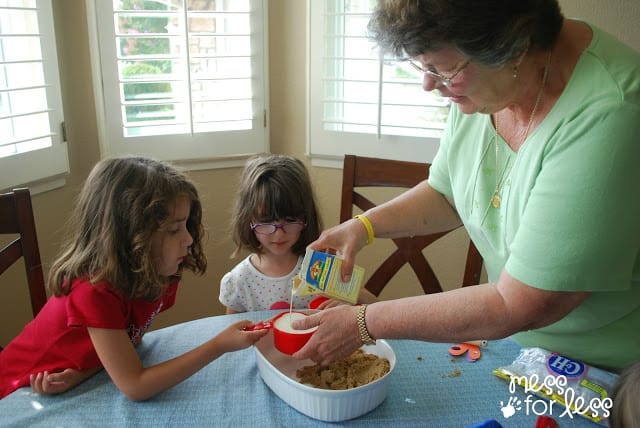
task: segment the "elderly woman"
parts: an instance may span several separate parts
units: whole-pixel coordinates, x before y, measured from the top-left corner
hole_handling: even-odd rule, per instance
[[[325,310],[294,325],[297,329],[320,325],[314,337],[296,356],[324,363],[349,354],[364,343],[380,338],[451,342],[512,337],[523,347],[539,346],[605,369],[618,370],[640,359],[640,146],[640,55],[593,25],[563,17],[556,0],[495,0],[473,1],[431,0],[380,0],[368,26],[381,48],[409,61],[423,72],[423,90],[436,90],[452,101],[450,116],[427,181],[363,215],[323,232],[311,249],[335,248],[344,254],[343,277],[350,275],[356,254],[370,237],[391,238],[438,232],[464,225],[485,260],[489,283],[446,292],[381,302],[359,307],[341,306]]]

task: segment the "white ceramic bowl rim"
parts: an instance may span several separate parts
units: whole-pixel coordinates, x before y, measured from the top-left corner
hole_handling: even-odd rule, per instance
[[[334,397],[342,395],[350,395],[358,391],[362,391],[373,388],[380,382],[390,375],[394,369],[396,361],[395,356],[395,352],[390,359],[390,370],[379,378],[367,384],[353,388],[341,390],[333,390],[318,388],[305,384],[293,379],[282,372],[269,361],[269,359],[262,355],[265,361],[273,371],[280,373],[285,382],[297,388],[300,388],[305,391],[311,392],[317,395],[324,396],[324,395]],[[392,349],[385,340],[378,340],[377,342],[382,344]],[[361,348],[368,353],[366,345]],[[311,360],[308,364],[304,365],[310,365],[314,364]],[[260,352],[258,348],[255,349]]]

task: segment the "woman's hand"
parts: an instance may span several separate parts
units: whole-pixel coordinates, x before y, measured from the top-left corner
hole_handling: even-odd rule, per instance
[[[102,369],[102,366],[84,370],[77,370],[69,368],[61,372],[53,373],[41,372],[30,375],[30,383],[33,391],[39,394],[46,395],[58,394],[73,388]]]
[[[309,248],[318,251],[326,251],[330,249],[338,251],[340,256],[343,260],[341,270],[342,282],[349,282],[352,274],[354,263],[355,254],[363,248],[367,241],[367,232],[365,227],[359,219],[352,219],[343,223],[323,231],[317,240],[309,244]]]
[[[293,321],[292,326],[296,329],[306,329],[318,326],[318,328],[309,341],[304,347],[293,355],[296,359],[310,359],[323,365],[327,365],[334,360],[348,356],[362,345],[357,325],[357,318],[358,306],[340,305],[320,312],[302,319]]]

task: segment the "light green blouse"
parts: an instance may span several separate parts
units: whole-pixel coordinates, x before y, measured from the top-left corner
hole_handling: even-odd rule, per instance
[[[538,346],[604,368],[619,369],[640,358],[640,55],[593,26],[594,38],[580,59],[563,93],[545,119],[529,136],[518,152],[514,153],[500,137],[496,165],[495,132],[487,114],[464,115],[453,105],[441,146],[430,170],[429,182],[432,187],[453,199],[464,225],[484,258],[490,282],[496,282],[503,268],[515,278],[533,287],[549,290],[594,292],[591,297],[562,320],[541,329],[519,333],[513,337],[523,346]],[[496,169],[501,188],[501,204],[498,210],[490,202],[496,186]]]

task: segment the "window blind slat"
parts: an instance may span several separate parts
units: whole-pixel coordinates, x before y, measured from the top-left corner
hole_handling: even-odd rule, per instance
[[[96,24],[99,49],[100,80],[104,84],[96,97],[103,99],[104,111],[120,111],[121,115],[100,113],[105,151],[112,153],[124,153],[134,150],[138,153],[148,153],[157,158],[171,160],[212,159],[218,156],[241,155],[266,151],[269,135],[261,117],[266,104],[266,83],[264,77],[266,60],[265,41],[266,0],[244,0],[195,2],[184,0],[175,0],[163,6],[161,2],[145,2],[136,4],[168,10],[127,10],[128,0],[116,2],[93,0],[92,18]],[[234,146],[238,138],[244,138],[243,144]],[[229,139],[229,131],[238,133]]]
[[[0,7],[0,73],[2,77],[0,85],[0,191],[26,185],[32,188],[32,192],[36,193],[39,186],[52,186],[43,182],[56,176],[55,187],[65,182],[59,177],[68,172],[67,147],[59,130],[63,120],[51,0],[24,0],[11,2],[13,7]]]
[[[431,160],[437,148],[437,139],[444,128],[448,105],[442,98],[421,91],[422,77],[408,68],[404,63],[393,61],[380,55],[367,34],[367,26],[370,14],[376,3],[366,0],[309,0],[307,4],[310,12],[309,67],[309,150],[313,159],[341,158],[346,153],[410,160],[420,159]]]

